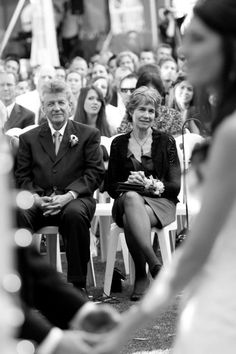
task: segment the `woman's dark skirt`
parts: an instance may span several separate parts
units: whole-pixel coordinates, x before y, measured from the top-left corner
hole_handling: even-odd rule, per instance
[[[169,224],[175,220],[176,214],[176,205],[171,201],[165,198],[154,198],[143,196],[142,197],[145,201],[145,203],[149,205],[158,219],[157,227],[161,228]],[[114,220],[117,224],[119,227],[123,227],[124,202],[126,192],[121,195],[114,202],[112,210],[112,215]]]

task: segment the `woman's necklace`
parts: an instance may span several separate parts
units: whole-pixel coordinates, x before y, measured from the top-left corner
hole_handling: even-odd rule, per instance
[[[140,147],[141,151],[141,157],[143,154],[143,147],[149,138],[151,134],[149,133],[148,132],[146,139],[145,137],[144,141],[140,142],[140,141],[135,135],[133,130],[132,133],[132,134],[135,140]]]

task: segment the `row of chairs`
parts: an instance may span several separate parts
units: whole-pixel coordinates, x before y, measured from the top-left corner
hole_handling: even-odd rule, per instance
[[[101,261],[106,261],[104,284],[104,294],[110,295],[113,273],[115,265],[117,250],[121,249],[123,257],[126,275],[129,275],[129,280],[131,284],[134,282],[134,267],[131,258],[129,254],[124,235],[124,230],[118,227],[115,223],[111,223],[112,201],[107,203],[104,198],[102,203],[98,201],[94,217],[95,225],[99,222],[100,232]],[[36,239],[40,240],[39,235],[45,235],[46,239],[47,257],[48,262],[60,272],[62,272],[60,249],[60,242],[58,228],[57,226],[47,226],[37,231]],[[152,228],[152,242],[154,239],[154,235],[157,234],[164,267],[171,261],[172,253],[174,249],[174,238],[170,236],[171,231],[174,231],[174,235],[177,228],[177,222],[176,220],[162,229]],[[88,283],[96,287],[96,280],[93,261],[94,229],[91,233],[91,244],[90,261],[88,265]],[[184,215],[185,211],[185,206],[179,203],[177,206],[177,215]],[[40,242],[37,240],[38,247],[40,247]]]

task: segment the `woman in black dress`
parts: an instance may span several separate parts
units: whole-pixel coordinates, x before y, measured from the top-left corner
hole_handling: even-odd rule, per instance
[[[107,190],[111,197],[115,199],[113,209],[113,216],[115,221],[119,226],[124,228],[127,244],[135,265],[135,282],[131,300],[138,301],[150,284],[146,273],[146,262],[151,274],[154,278],[160,270],[161,264],[152,247],[151,240],[151,227],[156,226],[160,228],[174,221],[178,194],[180,189],[180,167],[174,138],[170,135],[153,129],[152,125],[158,110],[161,99],[156,90],[143,86],[134,91],[127,106],[128,118],[132,123],[132,131],[114,138],[112,143],[107,176]],[[127,191],[118,190],[119,182],[126,182]],[[132,189],[138,186],[144,186],[144,190],[139,192]]]

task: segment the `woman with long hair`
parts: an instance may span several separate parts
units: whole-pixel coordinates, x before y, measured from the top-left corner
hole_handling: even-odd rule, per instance
[[[85,124],[90,125],[99,129],[102,136],[111,137],[111,132],[109,126],[106,119],[105,106],[104,98],[102,92],[99,88],[94,85],[90,85],[85,87],[81,89],[80,94],[77,105],[76,111],[74,117],[74,121],[76,121]]]

